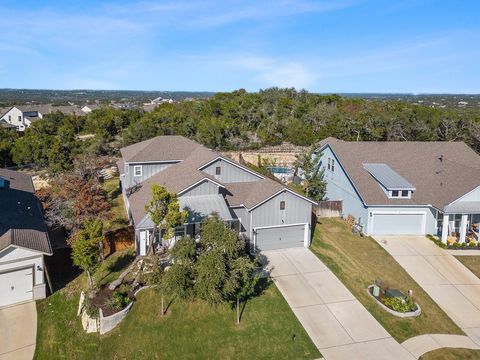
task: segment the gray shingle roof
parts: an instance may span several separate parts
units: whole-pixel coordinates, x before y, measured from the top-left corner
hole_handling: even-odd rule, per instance
[[[181,160],[181,162],[173,165],[142,182],[128,197],[131,212],[135,224],[139,223],[145,215],[145,206],[151,199],[151,184],[159,184],[165,187],[171,192],[179,193],[194,184],[206,179],[219,183],[214,177],[197,169],[221,156],[217,153],[193,141],[180,136],[159,136],[121,149],[122,156],[128,162],[162,161]],[[230,206],[242,204],[249,208],[266,199],[285,187],[281,184],[273,180],[266,178],[255,182],[222,184],[227,189],[226,200]]]
[[[432,205],[441,210],[447,205],[480,185],[480,156],[476,153],[463,142],[347,142],[332,138],[322,140],[319,144],[320,148],[328,144],[335,153],[360,195],[368,205]],[[385,163],[416,187],[411,199],[389,199],[385,194],[376,181],[364,167],[364,163]]]
[[[15,245],[42,252],[48,254],[52,253],[51,246],[47,235],[42,212],[38,201],[34,194],[34,189],[30,176],[15,171],[4,169],[0,169],[0,176],[9,182],[9,188],[0,188],[0,250],[10,245]]]

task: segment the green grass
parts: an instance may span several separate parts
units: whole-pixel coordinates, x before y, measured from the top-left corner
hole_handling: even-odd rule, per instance
[[[478,277],[480,278],[480,256],[455,256],[457,260],[458,260],[465,266],[473,273]]]
[[[420,357],[420,360],[473,360],[480,359],[480,350],[475,350],[455,348],[444,348],[436,350],[427,353]]]
[[[105,229],[113,231],[128,225],[128,220],[126,216],[124,203],[120,187],[120,182],[118,177],[114,177],[103,182],[103,188],[107,195],[107,198],[111,206],[112,219],[106,222]]]
[[[321,219],[321,223],[317,224],[311,249],[338,277],[354,295],[397,341],[402,342],[411,337],[424,334],[436,333],[451,334],[464,334],[461,330],[406,272],[373,238],[354,236],[344,221],[340,219]],[[367,293],[367,286],[373,283],[377,278],[386,281],[391,287],[406,291],[412,288],[415,300],[422,309],[422,313],[419,317],[402,319],[385,312]]]
[[[173,301],[166,316],[161,317],[160,312],[160,297],[154,290],[148,289],[140,293],[130,313],[116,329],[103,336],[96,334],[86,334],[81,327],[80,319],[76,315],[78,303],[78,283],[85,282],[82,275],[70,285],[73,290],[65,289],[37,303],[38,325],[35,359],[180,359],[208,358],[215,359],[315,359],[321,356],[273,283],[269,283],[261,295],[247,302],[242,317],[241,325],[235,325],[235,311],[228,305],[211,306],[201,301]]]
[[[124,249],[113,254],[103,261],[100,265],[95,272],[93,277],[95,284],[99,287],[106,285],[117,279],[120,274],[132,263],[135,257],[135,249]]]

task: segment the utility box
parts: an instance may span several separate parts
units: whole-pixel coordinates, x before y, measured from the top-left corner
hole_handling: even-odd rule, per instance
[[[379,297],[380,293],[380,287],[378,285],[374,284],[372,288],[372,295],[376,297]]]
[[[404,293],[397,289],[386,289],[384,295],[386,296],[384,297],[393,298],[398,298],[405,299],[405,297],[406,297]]]

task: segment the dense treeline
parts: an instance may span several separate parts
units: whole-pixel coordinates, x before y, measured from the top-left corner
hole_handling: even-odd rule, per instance
[[[250,94],[242,89],[231,93],[219,93],[207,99],[159,105],[151,114],[133,110],[119,110],[105,107],[82,117],[77,117],[58,113],[49,115],[26,130],[24,136],[16,139],[4,130],[0,132],[0,156],[3,164],[21,164],[32,163],[39,167],[47,167],[54,172],[67,170],[72,166],[73,158],[81,154],[102,155],[115,154],[121,146],[144,140],[157,135],[179,134],[195,139],[211,148],[222,149],[243,149],[278,144],[285,141],[300,145],[307,145],[329,136],[347,140],[391,141],[417,140],[422,141],[442,141],[463,140],[480,151],[480,110],[464,109],[440,109],[394,101],[378,101],[348,98],[332,95],[318,95],[292,89],[273,88]],[[96,136],[85,141],[77,136],[90,133]]]

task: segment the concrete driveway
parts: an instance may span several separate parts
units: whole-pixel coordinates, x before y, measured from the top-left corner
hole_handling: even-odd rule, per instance
[[[431,297],[471,339],[480,345],[480,280],[448,252],[440,248],[423,236],[376,236],[377,242],[391,254],[396,260]]]
[[[35,350],[37,323],[37,316],[35,303],[34,301],[23,304],[0,309],[0,360],[32,360]]]
[[[414,357],[397,342],[391,336],[361,304],[327,267],[307,248],[294,248],[261,252],[266,256],[268,262],[266,267],[275,283],[299,320],[326,360],[345,359],[414,359]]]

